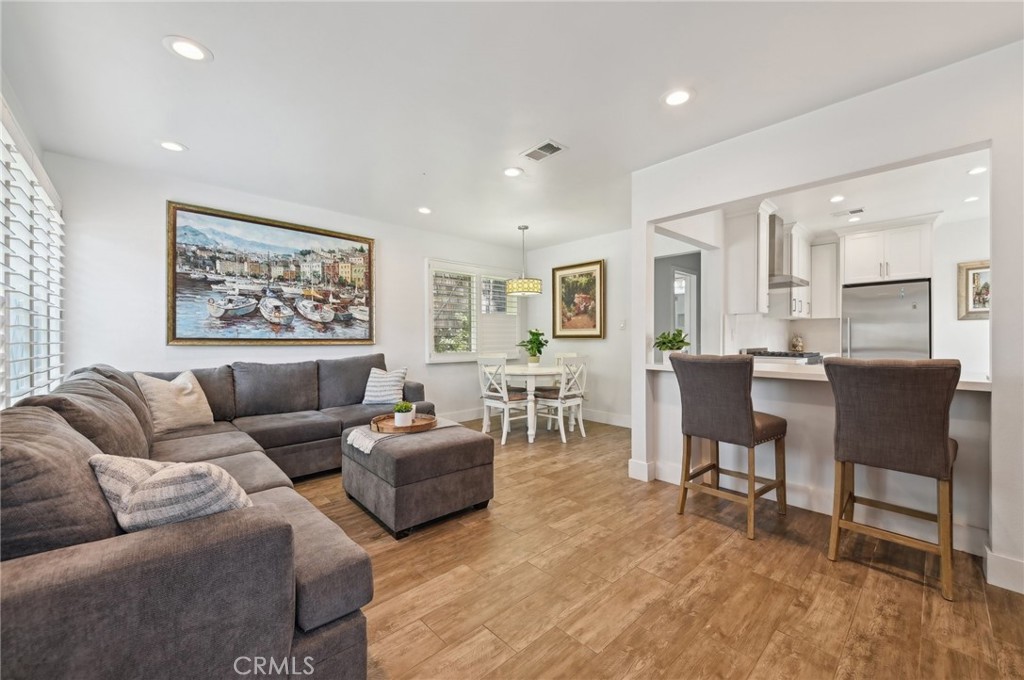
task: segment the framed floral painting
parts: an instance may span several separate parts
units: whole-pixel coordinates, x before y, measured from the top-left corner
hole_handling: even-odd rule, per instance
[[[552,274],[553,306],[553,338],[605,338],[605,264],[604,260],[590,262],[554,268]]]
[[[958,263],[958,320],[986,319],[990,318],[991,296],[990,267],[990,260]]]

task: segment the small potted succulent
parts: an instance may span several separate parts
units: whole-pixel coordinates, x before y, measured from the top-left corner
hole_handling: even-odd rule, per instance
[[[538,363],[544,347],[550,342],[544,336],[543,330],[535,329],[528,330],[529,338],[518,343],[517,346],[525,348],[529,356],[528,363]]]
[[[684,350],[692,344],[688,340],[688,334],[684,333],[682,329],[677,328],[670,332],[663,332],[656,337],[654,343],[654,348],[663,352],[663,359],[665,363],[669,363],[669,355],[671,352]]]
[[[413,404],[407,401],[401,401],[394,405],[394,418],[396,427],[407,427],[412,425],[415,417],[415,408]]]

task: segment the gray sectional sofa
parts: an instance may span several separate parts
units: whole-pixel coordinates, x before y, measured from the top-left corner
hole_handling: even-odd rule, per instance
[[[294,490],[290,478],[341,467],[343,428],[366,423],[391,407],[361,404],[370,367],[385,368],[382,354],[343,359],[278,365],[247,363],[193,371],[209,400],[215,423],[155,437],[144,397],[131,375],[102,364],[77,371],[50,395],[28,398],[0,414],[2,461],[0,500],[0,641],[0,676],[7,678],[169,678],[304,675],[312,668],[315,678],[364,678],[366,674],[366,623],[360,608],[372,600],[373,584],[369,556],[336,525]],[[207,461],[224,467],[248,493],[254,506],[128,534],[120,530],[87,461],[98,452],[178,462]],[[405,395],[421,413],[434,413],[420,383],[406,382]]]

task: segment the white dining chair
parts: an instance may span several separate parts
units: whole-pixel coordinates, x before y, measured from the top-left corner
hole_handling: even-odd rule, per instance
[[[523,419],[527,418],[528,395],[524,392],[510,392],[506,380],[506,359],[502,356],[490,358],[478,357],[478,372],[481,394],[484,405],[482,432],[487,433],[490,428],[490,422],[492,415],[492,409],[500,409],[502,414],[502,433],[501,444],[505,445],[510,428],[512,420]],[[523,410],[523,415],[515,416],[511,415],[513,409]]]
[[[561,441],[566,444],[564,417],[568,409],[570,431],[574,430],[575,422],[578,422],[581,435],[586,437],[583,419],[582,403],[584,399],[587,375],[587,358],[578,356],[564,356],[561,360],[560,385],[551,387],[538,387],[536,391],[536,402],[538,409],[538,417],[548,418],[549,430],[552,419],[557,419]]]
[[[483,359],[501,359],[508,360],[508,354],[504,352],[478,352],[477,354],[478,360]],[[526,387],[512,384],[510,385],[506,379],[506,386],[509,393],[526,393],[527,391]]]

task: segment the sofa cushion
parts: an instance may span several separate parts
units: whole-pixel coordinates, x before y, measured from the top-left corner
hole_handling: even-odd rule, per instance
[[[229,421],[235,419],[235,387],[232,367],[224,365],[219,367],[190,369],[201,386],[209,404],[215,421]],[[169,372],[147,372],[146,375],[164,380],[173,380],[181,371]]]
[[[260,451],[260,446],[251,436],[237,430],[235,431],[159,441],[154,443],[150,453],[153,460],[175,462],[194,462],[254,451]]]
[[[119,525],[126,531],[131,532],[190,520],[222,512],[250,507],[252,503],[240,485],[221,467],[207,463],[168,463],[141,459],[95,454],[89,461],[109,505],[113,509]]]
[[[238,362],[232,364],[235,382],[235,401],[236,411],[234,420],[241,417],[315,410],[318,406],[317,363],[311,361],[295,363],[273,364]]]
[[[153,420],[154,432],[159,435],[178,430],[205,425],[212,425],[214,421],[213,414],[205,394],[194,375],[188,370],[168,381],[139,373],[135,374],[136,379],[146,398]]]
[[[284,472],[276,465],[270,459],[265,453],[257,451],[210,459],[206,462],[222,467],[237,481],[247,494],[278,487],[285,487],[292,488],[292,482]]]
[[[155,436],[155,441],[158,442],[210,434],[215,434],[237,432],[239,431],[232,423],[225,421],[216,421],[212,424],[193,427],[178,430]]]
[[[149,458],[149,444],[141,425],[131,409],[120,399],[94,380],[74,380],[63,383],[52,394],[24,398],[19,404],[26,406],[43,406],[51,408],[67,421],[72,427],[93,442],[105,454]]]
[[[265,449],[338,437],[341,432],[340,422],[317,411],[308,410],[302,411],[235,418],[233,423],[239,430],[248,434]]]
[[[443,428],[420,433],[384,439],[375,445],[370,454],[366,454],[347,443],[351,428],[346,428],[342,435],[343,447],[343,473],[351,461],[365,468],[395,488],[483,465],[493,464],[493,439],[489,436],[462,426]]]
[[[384,354],[378,353],[362,356],[317,361],[319,384],[319,408],[321,409],[362,403],[371,368],[386,370]]]
[[[131,390],[140,399],[144,401],[145,397],[132,376],[127,373],[107,364],[95,364],[90,366],[84,367],[71,372],[71,377],[86,372],[95,373],[103,377],[113,381]]]
[[[355,404],[351,405],[323,409],[321,413],[339,421],[343,428],[369,424],[373,417],[380,415],[388,414],[393,412],[393,405],[382,405]],[[426,401],[414,402],[417,414],[434,414],[434,404]]]
[[[282,516],[293,527],[296,588],[296,621],[300,628],[309,631],[359,609],[371,601],[373,594],[372,570],[369,555],[333,522],[292,489],[280,487],[252,494],[251,499],[255,506],[276,506]]]
[[[147,443],[151,444],[155,436],[153,423],[150,411],[144,397],[139,397],[135,390],[127,388],[120,382],[107,378],[95,371],[80,371],[71,375],[68,380],[81,380],[85,379],[94,381],[125,403],[132,411],[138,420],[146,437]]]
[[[4,410],[0,416],[3,429],[0,451],[0,561],[87,542],[113,537],[119,533],[117,523],[88,464],[89,458],[101,451],[54,411],[43,407],[20,406]]]
[[[393,404],[402,400],[404,384],[408,368],[404,368],[388,371],[372,368],[367,383],[363,401],[364,404]]]

